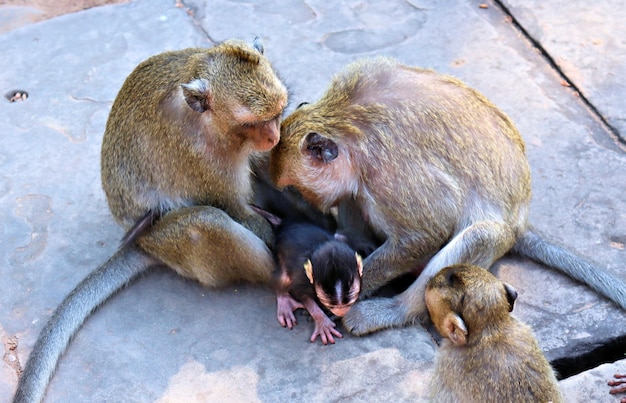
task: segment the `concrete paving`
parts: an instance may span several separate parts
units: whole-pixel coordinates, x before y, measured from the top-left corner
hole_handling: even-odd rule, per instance
[[[19,12],[37,13],[32,10],[9,10],[26,23],[16,24],[0,6],[0,93],[12,95],[16,89],[29,92],[27,101],[11,103],[0,98],[0,336],[6,349],[0,368],[0,402],[9,400],[17,383],[17,368],[24,364],[41,328],[60,301],[85,276],[114,252],[122,234],[109,215],[99,179],[99,149],[108,111],[124,79],[140,61],[161,51],[196,46],[210,46],[225,39],[263,37],[267,54],[291,90],[291,106],[320,96],[332,75],[345,64],[363,56],[390,55],[406,63],[431,68],[457,76],[479,90],[511,116],[525,138],[533,176],[531,220],[540,231],[624,279],[626,259],[626,146],[620,137],[625,138],[626,88],[622,82],[626,71],[625,12],[616,0],[573,2],[503,1],[512,16],[537,42],[527,40],[500,5],[487,1],[482,9],[478,2],[413,0],[329,2],[320,0],[285,2],[207,1],[189,0],[182,9],[172,0],[137,0],[129,3],[95,8],[32,24]],[[389,330],[361,338],[346,336],[331,347],[307,341],[313,326],[303,315],[292,332],[279,327],[275,319],[275,300],[269,289],[244,285],[209,291],[166,270],[156,270],[135,282],[100,308],[78,333],[62,360],[47,392],[47,402],[92,401],[335,401],[358,402],[427,400],[426,389],[436,348],[427,332],[418,326]],[[626,314],[584,287],[545,267],[509,255],[496,263],[496,275],[515,286],[520,294],[514,314],[532,326],[549,360],[580,356],[626,339]],[[626,372],[625,359],[560,382],[568,401],[618,402],[605,385],[614,372]],[[542,47],[573,86],[564,86],[562,76],[536,47]]]

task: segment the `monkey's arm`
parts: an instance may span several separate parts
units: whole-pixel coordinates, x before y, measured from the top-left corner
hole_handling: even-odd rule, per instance
[[[304,306],[312,317],[315,323],[315,329],[309,341],[314,342],[319,335],[324,346],[329,343],[333,344],[335,343],[334,336],[340,338],[344,337],[339,331],[335,329],[335,323],[331,320],[328,317],[313,299],[309,297],[304,297],[303,302]]]
[[[247,210],[236,218],[239,223],[252,232],[258,237],[265,242],[268,247],[272,248],[274,243],[274,236],[272,228],[268,220],[253,210],[252,208],[248,207]]]
[[[284,261],[279,254],[277,269],[273,272],[272,282],[276,292],[277,304],[277,319],[281,326],[292,329],[297,323],[294,313],[295,310],[304,307],[300,302],[295,299],[289,294],[289,290],[292,284],[292,280],[289,275],[287,269],[284,265]]]
[[[361,297],[368,297],[379,288],[395,278],[403,274],[411,271],[416,267],[421,267],[424,258],[428,256],[431,251],[424,247],[424,242],[417,238],[399,240],[389,239],[371,253],[363,262],[363,275],[361,289]]]

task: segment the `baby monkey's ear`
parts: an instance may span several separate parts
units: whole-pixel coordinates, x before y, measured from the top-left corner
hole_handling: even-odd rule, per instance
[[[454,344],[458,346],[466,345],[468,332],[465,324],[462,318],[457,314],[453,312],[449,312],[443,320],[442,329],[445,334],[442,334],[442,336],[448,338]]]
[[[312,265],[310,259],[305,262],[304,267],[306,275],[312,285],[314,282],[313,272]]]
[[[513,312],[514,304],[518,296],[518,294],[514,287],[506,283],[504,283],[505,293],[506,291],[507,298],[509,305],[509,312]]]

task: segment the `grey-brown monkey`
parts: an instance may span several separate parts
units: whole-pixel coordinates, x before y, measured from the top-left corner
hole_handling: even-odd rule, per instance
[[[183,276],[194,279],[207,286],[218,286],[235,281],[244,281],[269,283],[274,266],[273,257],[268,247],[273,241],[272,230],[268,222],[249,207],[252,195],[249,161],[254,153],[270,150],[279,141],[279,120],[287,102],[287,91],[263,53],[262,43],[256,39],[252,46],[235,39],[209,49],[189,49],[159,54],[144,61],[129,75],[113,103],[103,140],[101,158],[102,182],[111,212],[116,221],[129,232],[122,247],[111,259],[81,282],[60,305],[42,331],[27,363],[14,398],[14,402],[36,402],[41,400],[58,361],[70,339],[93,310],[136,276],[152,267],[165,264]]]
[[[390,280],[430,259],[420,276],[406,291],[393,298],[373,298],[356,303],[344,319],[345,328],[358,335],[425,318],[424,292],[427,281],[444,267],[457,263],[470,263],[485,268],[511,250],[560,270],[626,309],[626,284],[570,252],[547,242],[533,232],[527,220],[531,194],[530,170],[527,162],[523,140],[509,118],[483,96],[456,79],[431,71],[403,65],[389,57],[357,61],[335,77],[327,91],[318,102],[301,106],[284,120],[281,126],[281,140],[271,153],[270,175],[278,187],[294,185],[307,200],[323,209],[348,203],[384,243],[364,260],[362,296],[366,296]]]
[[[430,383],[431,401],[439,403],[470,402],[480,403],[521,402],[563,402],[554,372],[541,350],[530,328],[510,315],[518,294],[513,287],[500,281],[485,269],[473,265],[457,264],[443,269],[427,282],[425,301],[431,319],[436,329],[444,338],[436,355],[434,372]]]

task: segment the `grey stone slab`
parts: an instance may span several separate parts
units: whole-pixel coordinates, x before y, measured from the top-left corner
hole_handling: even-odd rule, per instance
[[[361,56],[391,55],[406,63],[433,68],[460,77],[489,97],[514,119],[526,141],[534,177],[531,219],[541,231],[623,278],[626,236],[626,156],[608,138],[605,131],[530,45],[515,31],[496,7],[481,10],[475,2],[429,1],[291,2],[289,8],[279,1],[186,1],[195,12],[193,19],[171,1],[142,1],[90,10],[23,27],[0,36],[0,93],[22,88],[31,94],[26,102],[0,104],[0,338],[19,336],[18,358],[24,363],[40,329],[58,303],[83,277],[112,254],[122,234],[107,211],[99,176],[99,147],[110,104],[127,74],[142,60],[164,50],[204,45],[234,37],[264,36],[267,53],[292,91],[291,106],[320,96],[334,72]],[[347,336],[332,347],[307,342],[313,325],[300,315],[297,328],[288,332],[276,323],[274,298],[268,289],[246,286],[208,290],[161,269],[141,278],[104,305],[83,327],[64,356],[48,391],[47,401],[206,401],[216,397],[249,401],[424,401],[435,348],[427,333],[420,327],[390,330],[362,338]],[[531,325],[550,360],[567,356],[626,334],[626,315],[589,290],[544,267],[507,256],[496,265],[496,273],[521,293],[514,313]],[[15,386],[15,373],[6,361],[1,361],[0,400],[7,401]]]
[[[562,381],[559,384],[566,402],[584,402],[607,403],[618,403],[620,398],[626,397],[626,392],[621,394],[613,395],[609,394],[610,387],[606,383],[613,378],[614,374],[618,373],[622,374],[626,374],[626,360],[621,360],[611,364],[605,364]]]
[[[600,113],[617,131],[622,143],[626,145],[626,109],[623,102],[626,97],[626,12],[622,0],[604,0],[589,2],[580,2],[563,0],[549,1],[502,0],[505,5],[530,34],[551,56],[557,65],[591,103],[598,109]]]

